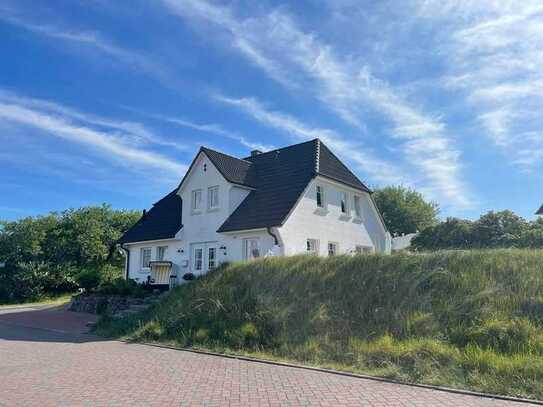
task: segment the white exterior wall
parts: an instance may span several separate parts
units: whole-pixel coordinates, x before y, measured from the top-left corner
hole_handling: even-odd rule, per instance
[[[200,273],[193,269],[193,245],[209,245],[217,248],[217,263],[237,261],[244,259],[243,248],[244,239],[258,239],[261,257],[271,253],[274,246],[274,238],[264,229],[219,234],[216,231],[228,217],[250,193],[249,189],[229,183],[203,153],[200,153],[179,192],[183,202],[182,228],[173,239],[146,242],[124,245],[130,252],[129,277],[143,283],[151,271],[141,268],[141,248],[149,246],[152,250],[152,260],[156,260],[158,246],[169,246],[164,260],[173,262],[179,284],[183,282],[182,277],[187,272]],[[375,206],[369,194],[348,187],[319,176],[310,182],[303,195],[291,212],[283,226],[272,229],[279,239],[282,255],[306,254],[306,239],[317,239],[319,243],[319,255],[327,256],[328,242],[338,243],[338,254],[354,252],[356,246],[370,248],[374,251],[390,253],[390,236],[383,226]],[[219,186],[219,207],[215,209],[208,209],[208,187]],[[202,190],[202,207],[200,213],[192,213],[192,191],[197,189]],[[324,189],[325,210],[316,207],[316,185],[321,185]],[[340,190],[348,193],[348,217],[341,213],[340,200]],[[355,215],[353,198],[354,194],[360,195],[362,215],[359,219]]]
[[[147,281],[147,278],[150,274],[150,269],[142,269],[141,250],[142,248],[147,247],[151,248],[151,261],[157,261],[157,247],[162,246],[168,246],[164,259],[166,261],[171,261],[174,265],[174,271],[177,272],[182,256],[177,251],[181,246],[180,241],[173,239],[169,239],[167,240],[161,240],[138,243],[126,244],[123,246],[130,251],[129,266],[129,278],[133,279],[138,282],[143,283]],[[182,276],[178,276],[179,279]]]
[[[305,253],[307,249],[306,245],[307,239],[317,239],[319,243],[319,255],[327,256],[328,242],[338,243],[338,254],[354,252],[356,246],[370,247],[376,252],[386,252],[386,232],[377,217],[377,213],[373,210],[369,195],[343,185],[333,182],[321,177],[312,180],[303,195],[283,226],[278,229],[284,244],[284,255],[291,255]],[[316,206],[316,185],[321,185],[324,190],[324,196],[325,210]],[[340,200],[340,190],[348,193],[348,217],[341,213]],[[359,220],[354,215],[353,194],[360,195],[361,201],[362,216]]]
[[[180,277],[188,271],[196,273],[193,269],[192,248],[194,244],[209,243],[216,242],[219,263],[227,261],[238,261],[243,259],[243,238],[257,238],[259,242],[261,255],[265,255],[273,245],[273,239],[265,230],[247,231],[236,233],[220,234],[216,231],[245,198],[250,193],[250,189],[232,184],[227,181],[205,155],[201,153],[184,183],[179,193],[183,201],[183,227],[176,236],[179,241],[179,245],[182,251],[180,258]],[[208,187],[219,186],[219,210],[208,210],[207,195]],[[203,194],[203,207],[201,212],[196,214],[191,212],[192,200],[192,190],[201,189]],[[184,264],[189,264],[185,268]]]

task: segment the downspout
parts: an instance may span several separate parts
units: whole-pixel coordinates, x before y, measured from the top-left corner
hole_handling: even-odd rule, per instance
[[[278,247],[280,249],[279,251],[279,255],[284,256],[285,254],[284,250],[284,246],[281,239],[279,231],[278,232],[277,227],[274,233],[272,230],[272,227],[267,227],[266,230],[269,235],[274,238],[274,245]]]
[[[274,245],[279,246],[279,241],[277,236],[271,231],[271,227],[267,227],[266,229],[268,234],[273,237],[274,241]]]
[[[121,245],[121,249],[125,252],[126,256],[125,271],[125,280],[128,280],[129,278],[129,273],[130,255],[130,251]]]

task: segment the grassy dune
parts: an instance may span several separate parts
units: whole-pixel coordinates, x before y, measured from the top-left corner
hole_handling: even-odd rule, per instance
[[[228,265],[190,284],[179,287],[160,304],[140,315],[116,322],[105,317],[96,331],[104,335],[198,347],[219,351],[241,353],[276,359],[289,360],[409,381],[443,385],[525,397],[543,398],[543,251],[515,250],[494,250],[490,251],[441,252],[430,254],[380,256],[376,255],[324,258],[305,256],[269,259]]]

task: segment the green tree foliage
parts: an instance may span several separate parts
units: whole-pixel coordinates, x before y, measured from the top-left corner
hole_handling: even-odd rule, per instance
[[[10,222],[0,221],[0,260],[6,262],[6,267],[0,270],[0,302],[20,301],[39,298],[45,295],[53,295],[72,290],[77,286],[77,276],[87,269],[111,278],[113,267],[119,275],[123,262],[122,255],[115,250],[111,250],[115,243],[128,228],[136,222],[139,217],[139,212],[114,210],[106,205],[95,207],[84,207],[76,210],[70,209],[60,213],[52,213],[46,216],[30,217]]]
[[[440,209],[436,203],[425,201],[421,194],[408,188],[401,186],[390,186],[375,191],[373,197],[380,211],[391,234],[396,235],[418,232],[438,223],[437,216]]]
[[[445,221],[424,230],[413,240],[412,245],[415,249],[424,250],[480,248],[543,248],[543,219],[539,219],[532,222],[527,221],[509,210],[495,212],[489,212],[483,215],[476,221],[472,221],[455,218],[449,218]]]

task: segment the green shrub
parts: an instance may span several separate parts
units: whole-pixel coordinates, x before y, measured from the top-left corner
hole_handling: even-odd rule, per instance
[[[98,293],[106,295],[117,295],[122,296],[139,298],[143,298],[147,292],[143,285],[139,284],[132,280],[126,280],[122,278],[118,278],[114,280],[100,285],[96,291]]]
[[[101,279],[100,272],[95,269],[88,269],[82,271],[76,276],[76,280],[79,286],[87,291],[91,291],[98,287],[100,283]]]

